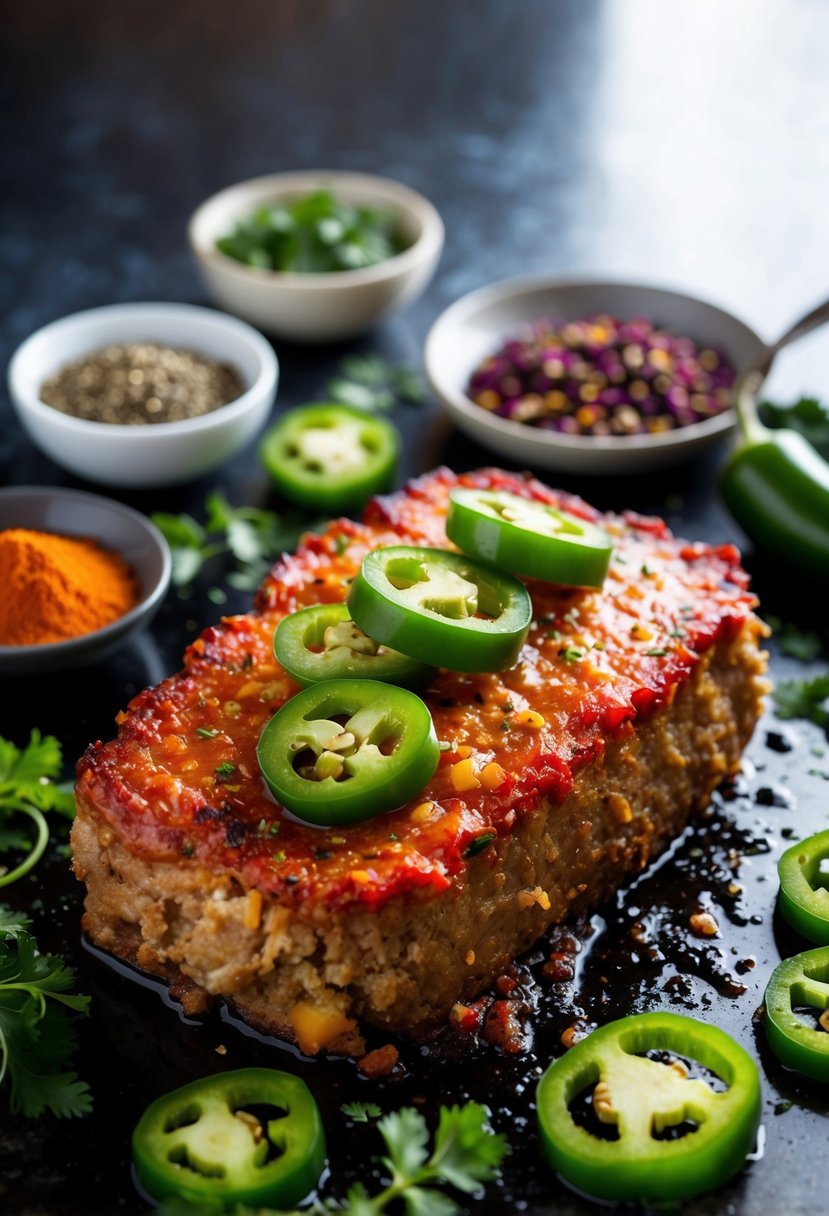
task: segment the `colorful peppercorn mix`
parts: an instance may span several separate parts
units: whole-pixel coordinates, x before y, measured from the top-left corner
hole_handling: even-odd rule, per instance
[[[721,352],[709,347],[699,349],[690,338],[678,336],[641,317],[624,322],[606,315],[565,322],[538,320],[524,335],[507,340],[498,352],[486,358],[472,375],[467,392],[474,402],[496,415],[545,430],[577,435],[627,435],[665,432],[713,417],[730,407],[735,371]]]

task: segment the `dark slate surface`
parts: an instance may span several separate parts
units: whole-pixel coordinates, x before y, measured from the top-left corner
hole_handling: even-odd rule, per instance
[[[277,347],[283,370],[277,410],[315,397],[346,350],[374,351],[418,365],[424,336],[440,309],[468,290],[501,277],[538,271],[607,273],[685,287],[734,309],[768,337],[825,293],[829,242],[823,200],[829,164],[824,56],[829,14],[819,0],[666,6],[644,0],[438,4],[430,0],[195,3],[112,6],[44,0],[36,5],[2,4],[0,108],[5,120],[0,192],[0,359],[43,322],[113,300],[203,300],[184,240],[185,219],[202,198],[223,185],[258,173],[304,167],[355,168],[396,177],[427,193],[445,217],[448,243],[438,275],[421,301],[365,339],[337,348]],[[827,826],[818,730],[798,725],[787,753],[769,749],[761,726],[740,782],[662,866],[581,931],[588,947],[573,986],[527,985],[539,1005],[533,1051],[516,1061],[484,1049],[446,1068],[404,1048],[405,1079],[372,1089],[344,1062],[310,1065],[213,1019],[204,1027],[184,1025],[157,995],[115,975],[78,947],[79,892],[57,856],[7,897],[34,906],[42,942],[74,959],[94,1003],[79,1065],[97,1095],[95,1116],[68,1125],[4,1118],[0,1143],[0,1211],[31,1216],[146,1211],[130,1182],[127,1145],[131,1127],[151,1096],[213,1068],[259,1061],[300,1070],[318,1094],[331,1132],[333,1194],[366,1171],[377,1135],[348,1128],[337,1108],[346,1098],[375,1096],[389,1109],[425,1095],[427,1111],[468,1094],[489,1102],[496,1126],[510,1133],[515,1151],[502,1188],[469,1205],[480,1212],[585,1213],[594,1207],[570,1196],[537,1162],[530,1101],[534,1072],[557,1048],[559,1033],[578,1009],[597,1022],[621,1012],[670,1004],[723,1025],[760,1057],[765,1073],[765,1154],[737,1182],[687,1209],[699,1213],[811,1213],[819,1203],[818,1164],[825,1151],[826,1101],[817,1089],[787,1075],[768,1058],[751,1020],[779,954],[802,948],[774,919],[773,861],[784,837]],[[3,682],[0,732],[22,742],[32,725],[59,734],[71,759],[93,738],[111,736],[113,716],[135,690],[175,669],[181,648],[218,611],[204,596],[185,602],[172,595],[153,630],[105,665],[71,678]],[[556,479],[603,506],[656,510],[693,538],[741,539],[714,495],[719,454],[647,479]],[[450,430],[433,403],[398,410],[408,475],[440,461],[467,468],[496,458]],[[199,510],[207,490],[220,483],[234,502],[268,503],[267,485],[251,450],[212,479],[164,493],[122,495],[143,509]],[[0,478],[4,484],[79,484],[29,446],[1,393]],[[784,396],[804,387],[827,394],[827,338],[818,334],[781,363],[771,387]],[[757,574],[768,609],[802,622],[821,609],[767,570]],[[701,901],[717,913],[722,936],[703,950],[687,932],[687,915]],[[637,918],[665,958],[634,952],[629,929]],[[743,854],[739,897],[728,896],[730,847]],[[810,669],[774,654],[775,674],[802,674]]]

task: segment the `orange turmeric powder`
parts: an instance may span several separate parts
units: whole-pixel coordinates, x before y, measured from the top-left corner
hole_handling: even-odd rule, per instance
[[[107,551],[91,539],[67,537],[23,529],[0,530],[0,645],[33,645],[65,640],[92,632],[123,616],[138,601],[138,586],[134,576],[120,555]]]

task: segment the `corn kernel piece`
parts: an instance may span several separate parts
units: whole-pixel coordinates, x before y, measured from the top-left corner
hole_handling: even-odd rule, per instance
[[[540,730],[545,724],[545,718],[535,710],[525,709],[514,715],[513,722],[517,725],[522,725],[534,730]]]
[[[469,966],[474,965],[476,958],[475,951],[470,949],[467,952],[465,956],[465,963]]]
[[[614,792],[609,795],[607,799],[608,807],[615,820],[621,824],[631,823],[633,817],[633,813],[631,805],[627,797],[619,793]]]
[[[710,937],[718,935],[719,929],[717,922],[713,915],[709,912],[705,911],[693,912],[689,918],[689,924],[691,929],[695,936],[702,937]]]
[[[259,681],[251,680],[245,683],[237,692],[237,698],[242,699],[253,696],[261,692],[263,687]]]
[[[551,905],[549,896],[539,885],[531,890],[520,890],[517,895],[517,900],[519,907],[523,910],[535,905],[537,905],[546,911],[550,909]]]
[[[489,790],[493,790],[499,787],[504,781],[507,775],[505,770],[497,763],[493,761],[486,765],[480,773],[480,780],[484,787]]]
[[[472,754],[472,748],[467,745],[458,745],[455,750],[455,753],[462,759],[470,758]]]
[[[472,758],[466,758],[453,765],[451,771],[451,780],[453,787],[458,793],[467,792],[480,787],[481,783],[475,773]]]
[[[261,891],[254,889],[248,892],[247,897],[244,915],[244,928],[250,930],[255,930],[260,928],[263,899]]]
[[[336,1039],[352,1030],[356,1023],[337,1010],[323,1009],[308,1002],[300,1001],[288,1012],[288,1018],[300,1048],[306,1054],[313,1055],[326,1047]]]
[[[414,808],[410,815],[410,818],[412,822],[421,824],[427,822],[433,815],[435,808],[435,804],[430,801],[426,801]]]

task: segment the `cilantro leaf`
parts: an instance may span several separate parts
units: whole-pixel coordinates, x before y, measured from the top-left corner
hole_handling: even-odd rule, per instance
[[[779,717],[785,719],[801,718],[809,720],[824,728],[829,727],[829,709],[826,704],[829,697],[829,672],[807,680],[798,680],[782,682],[775,688],[773,696],[776,710]]]
[[[171,548],[190,549],[200,549],[205,541],[205,530],[199,523],[188,514],[183,513],[179,515],[157,512],[152,515],[152,521],[161,531]]]
[[[382,1115],[382,1110],[377,1104],[370,1102],[352,1102],[343,1104],[340,1108],[342,1113],[355,1122],[366,1123],[373,1118],[378,1118]]]
[[[351,1216],[375,1216],[381,1209],[376,1206],[375,1200],[369,1197],[367,1190],[362,1183],[357,1183],[347,1190],[345,1207],[337,1207],[331,1206],[331,1210],[339,1210],[347,1212]]]
[[[773,615],[766,615],[766,622],[772,630],[778,647],[781,653],[807,662],[813,660],[819,656],[823,650],[823,644],[821,638],[814,632],[802,629],[790,621],[785,622]]]
[[[6,905],[0,904],[0,941],[4,938],[17,938],[20,933],[28,930],[31,924],[30,918],[24,913],[13,910]]]
[[[441,1108],[439,1124],[435,1139],[435,1149],[429,1164],[450,1184],[467,1193],[472,1193],[483,1183],[493,1178],[506,1153],[506,1142],[503,1136],[494,1135],[486,1126],[487,1110],[474,1102],[461,1107]]]
[[[389,1155],[383,1159],[392,1175],[412,1176],[416,1174],[429,1158],[427,1148],[429,1137],[428,1128],[422,1115],[413,1108],[404,1108],[399,1111],[387,1115],[378,1122],[377,1126],[385,1142]]]
[[[411,368],[404,365],[395,365],[376,355],[369,356],[351,355],[342,360],[339,374],[330,380],[326,387],[327,396],[333,401],[368,411],[389,411],[400,401],[415,405],[425,399],[426,391],[422,378]]]
[[[405,1208],[408,1216],[455,1216],[462,1211],[458,1204],[451,1198],[436,1190],[417,1186],[408,1188],[404,1195]]]
[[[88,1086],[63,1066],[75,1051],[75,1020],[88,1012],[89,997],[69,992],[74,980],[73,972],[57,957],[40,953],[24,918],[0,904],[0,1084],[8,1081],[11,1112],[36,1117],[48,1109],[60,1118],[86,1114],[92,1108]]]
[[[74,816],[75,806],[70,783],[57,784],[53,779],[61,772],[62,758],[60,743],[52,736],[42,737],[38,730],[32,729],[28,744],[21,750],[8,740],[0,737],[0,854],[15,851],[24,853],[23,860],[10,871],[0,866],[0,886],[8,885],[29,871],[41,857],[48,843],[49,831],[43,812],[55,812],[69,818]],[[24,816],[33,821],[36,833],[34,844],[19,820]]]
[[[172,582],[177,587],[187,589],[197,579],[206,563],[215,557],[230,555],[236,564],[226,577],[226,582],[235,589],[247,591],[256,590],[267,574],[271,566],[285,551],[294,547],[301,533],[319,526],[319,522],[297,512],[289,511],[280,514],[257,507],[232,507],[220,492],[213,492],[207,498],[205,504],[205,524],[201,524],[188,515],[153,514],[152,519],[164,534],[171,548],[172,562]]]
[[[467,1194],[477,1191],[482,1184],[496,1177],[501,1163],[509,1149],[504,1137],[493,1134],[487,1125],[487,1110],[479,1104],[469,1103],[461,1107],[442,1107],[432,1153],[428,1152],[429,1136],[424,1116],[412,1108],[405,1108],[380,1120],[377,1125],[386,1145],[388,1155],[380,1160],[392,1177],[389,1186],[374,1199],[374,1212],[382,1212],[393,1198],[401,1197],[410,1216],[451,1216],[460,1210],[454,1201],[433,1188],[437,1185],[448,1184]]]

